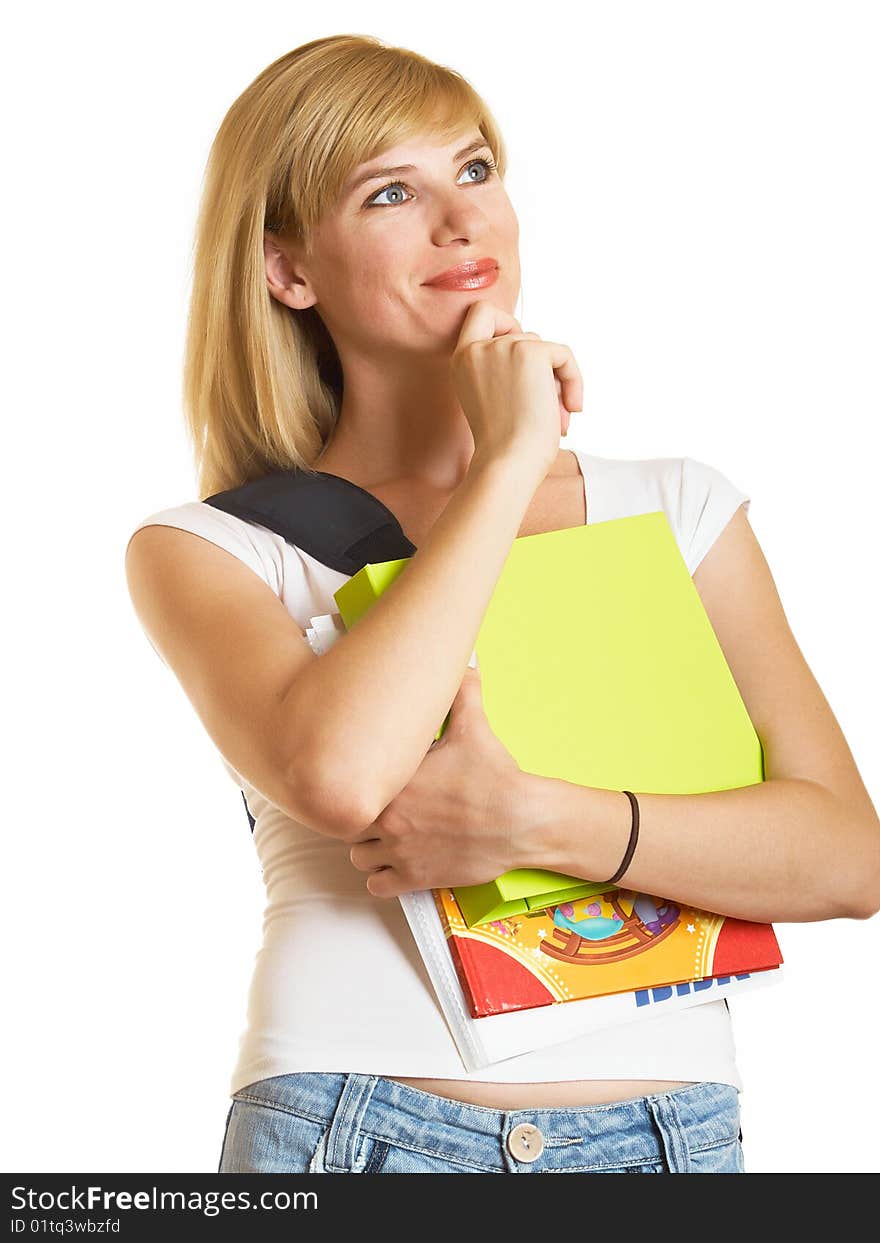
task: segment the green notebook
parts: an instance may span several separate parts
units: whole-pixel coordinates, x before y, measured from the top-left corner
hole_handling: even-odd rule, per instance
[[[663,510],[514,539],[474,644],[480,669],[484,708],[490,725],[524,771],[599,788],[673,794],[700,793],[756,784],[764,779],[762,747]],[[537,869],[514,869],[490,883],[454,889],[465,922],[471,926],[604,891],[605,883]],[[334,594],[343,621],[350,629],[409,563],[407,558],[364,567]]]

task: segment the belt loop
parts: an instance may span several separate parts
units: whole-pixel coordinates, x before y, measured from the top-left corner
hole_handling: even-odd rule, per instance
[[[646,1097],[646,1104],[652,1116],[660,1137],[662,1149],[669,1173],[692,1173],[690,1152],[685,1132],[674,1097],[670,1092]]]
[[[350,1071],[346,1076],[329,1128],[324,1139],[324,1167],[328,1173],[348,1173],[353,1171],[358,1149],[361,1125],[378,1078]]]

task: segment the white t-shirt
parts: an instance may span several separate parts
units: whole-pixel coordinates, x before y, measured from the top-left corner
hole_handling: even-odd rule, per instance
[[[630,1079],[723,1082],[741,1089],[728,1005],[720,1000],[599,1031],[466,1073],[399,903],[371,895],[349,857],[349,847],[286,816],[220,757],[224,766],[245,797],[266,889],[262,944],[256,956],[248,1000],[247,1020],[229,1090],[233,1093],[260,1079],[297,1071],[324,1071],[498,1082],[536,1082],[581,1079]],[[690,458],[610,459],[575,451],[585,481],[589,524],[663,509],[691,574],[747,496],[712,466]],[[349,577],[328,567],[266,528],[226,513],[204,502],[192,501],[150,515],[136,529],[153,523],[187,529],[222,547],[248,565],[278,595],[304,634],[312,617],[338,612],[332,595]]]

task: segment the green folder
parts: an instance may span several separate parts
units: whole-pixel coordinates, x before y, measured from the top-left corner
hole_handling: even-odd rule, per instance
[[[663,510],[514,539],[481,624],[475,644],[487,721],[524,771],[599,788],[661,794],[705,793],[756,784],[764,780],[763,749]],[[489,883],[454,889],[465,923],[472,926],[606,890],[607,884],[539,869],[515,869]],[[343,622],[350,629],[408,564],[408,558],[364,567],[334,594]]]

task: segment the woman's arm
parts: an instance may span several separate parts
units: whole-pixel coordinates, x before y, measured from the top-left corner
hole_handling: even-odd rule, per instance
[[[394,794],[408,783],[428,749],[461,684],[485,612],[536,486],[533,467],[514,455],[485,462],[475,461],[405,570],[352,629],[299,675],[288,696],[289,734],[296,742],[292,765],[292,782],[322,792],[329,820],[340,791],[358,791],[362,812],[355,825],[340,824],[340,837],[371,822]]]
[[[570,409],[582,407],[583,383],[569,348],[520,331],[515,318],[485,299],[469,306],[450,363],[455,392],[475,439],[469,470],[405,569],[353,628],[297,676],[281,706],[291,746],[290,781],[314,790],[318,817],[330,825],[341,794],[346,806],[357,800],[363,812],[338,824],[337,835],[347,839],[366,825],[407,785],[421,763],[460,686],[495,587],[534,493],[558,454],[560,429],[567,430]]]
[[[698,567],[693,579],[762,744],[766,781],[746,788],[692,795],[636,794],[640,809],[639,843],[621,886],[752,921],[808,921],[839,917],[868,918],[880,909],[880,822],[843,734],[790,629],[769,568],[743,508],[739,509]],[[613,875],[624,856],[632,820],[627,795],[521,772],[517,778],[518,796],[509,804],[517,814],[513,867],[541,867],[598,880]]]

